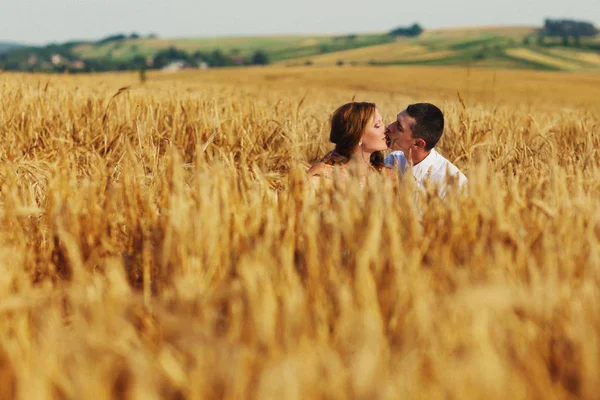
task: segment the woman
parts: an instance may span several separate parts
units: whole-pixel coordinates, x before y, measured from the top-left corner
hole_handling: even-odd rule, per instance
[[[366,180],[368,175],[375,173],[383,173],[391,176],[393,173],[391,169],[385,167],[382,151],[387,149],[386,138],[386,128],[378,111],[375,104],[364,102],[351,102],[338,108],[333,115],[331,121],[330,141],[335,144],[335,149],[326,155],[321,161],[310,168],[308,173],[313,184],[319,185],[325,181],[332,181],[336,176],[345,181],[351,176],[357,177],[362,186]]]

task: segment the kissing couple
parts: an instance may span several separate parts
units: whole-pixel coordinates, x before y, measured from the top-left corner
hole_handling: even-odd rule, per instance
[[[314,186],[319,187],[329,184],[336,178],[346,182],[357,178],[362,187],[370,174],[379,174],[392,179],[397,174],[404,176],[411,171],[418,187],[425,189],[428,182],[436,186],[439,196],[444,198],[448,190],[450,180],[456,180],[459,188],[464,187],[467,181],[465,175],[453,164],[436,151],[435,147],[442,136],[444,128],[444,116],[441,110],[433,104],[427,103],[412,104],[398,114],[395,121],[386,126],[375,104],[364,102],[352,102],[339,107],[334,113],[331,119],[330,141],[335,144],[335,148],[308,170],[309,179]],[[382,151],[393,150],[385,158]]]

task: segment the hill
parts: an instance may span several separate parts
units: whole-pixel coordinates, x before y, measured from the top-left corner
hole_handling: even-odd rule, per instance
[[[192,39],[188,38],[174,39],[130,39],[99,44],[83,44],[73,47],[73,53],[84,59],[96,59],[109,58],[123,61],[136,57],[148,57],[171,47],[191,53],[219,51],[242,60],[251,57],[252,53],[258,50],[264,51],[272,62],[288,66],[311,65],[430,65],[465,65],[483,67],[517,68],[551,70],[590,70],[600,68],[598,52],[600,48],[600,38],[588,39],[575,48],[563,46],[558,39],[545,39],[545,43],[540,43],[537,37],[537,28],[532,26],[521,27],[485,26],[479,27],[428,30],[416,38],[393,38],[385,34],[373,34],[334,36],[293,36],[239,37]]]
[[[385,34],[368,34],[358,35],[350,34],[338,36],[275,36],[253,37],[194,38],[167,39],[151,38],[128,39],[97,44],[91,43],[81,44],[73,47],[72,52],[83,59],[94,59],[111,58],[117,60],[126,60],[136,57],[143,57],[152,56],[163,50],[173,47],[190,53],[199,52],[210,52],[218,50],[229,55],[241,57],[249,57],[257,50],[265,51],[272,61],[277,61],[326,53],[334,51],[370,46],[389,42],[393,39]]]
[[[95,42],[74,42],[37,48],[24,47],[0,54],[0,68],[11,70],[47,71],[61,72],[66,71],[91,72],[95,71],[155,69],[204,66],[211,67],[275,64],[286,66],[379,65],[446,65],[567,71],[600,69],[600,37],[585,38],[575,41],[538,36],[539,28],[531,26],[523,27],[486,26],[480,27],[428,30],[416,37],[397,37],[384,33],[335,35],[190,38],[166,39],[136,35],[114,35]]]
[[[332,65],[463,65],[485,67],[517,68],[551,70],[591,70],[600,68],[599,42],[597,38],[588,39],[577,47],[567,47],[557,40],[546,39],[543,43],[538,41],[535,27],[481,27],[479,28],[432,30],[426,32],[418,38],[403,38],[391,43],[300,58],[283,61],[282,65],[295,66],[311,64],[323,66]]]
[[[9,42],[0,42],[0,53],[3,53],[10,50],[15,48],[22,47],[22,45],[17,43]]]

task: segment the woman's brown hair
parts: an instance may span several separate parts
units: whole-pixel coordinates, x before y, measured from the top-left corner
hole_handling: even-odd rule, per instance
[[[335,149],[324,157],[322,161],[326,164],[333,165],[341,165],[347,163],[361,140],[364,131],[374,115],[376,111],[376,106],[374,103],[362,102],[352,102],[343,105],[336,110],[331,119],[330,141],[335,144]],[[384,165],[384,160],[382,152],[373,152],[370,158],[370,164],[378,170],[382,169]]]

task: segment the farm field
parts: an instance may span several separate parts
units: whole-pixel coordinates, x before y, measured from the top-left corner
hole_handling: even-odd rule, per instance
[[[427,47],[409,44],[405,42],[397,41],[398,42],[366,47],[364,48],[354,49],[320,55],[316,57],[304,58],[299,60],[289,61],[281,61],[281,64],[293,66],[304,65],[308,62],[312,62],[315,65],[334,65],[341,60],[348,63],[360,63],[364,64],[372,59],[376,59],[382,62],[396,60],[400,57],[412,56],[416,56],[427,52]]]
[[[192,54],[197,51],[208,52],[218,50],[231,56],[249,58],[257,50],[265,51],[271,62],[281,66],[300,66],[304,65],[331,66],[342,64],[361,65],[433,65],[546,70],[552,71],[599,70],[600,64],[597,60],[598,53],[592,49],[577,49],[561,47],[557,38],[546,39],[548,47],[537,45],[536,27],[484,26],[468,28],[454,28],[426,30],[417,38],[393,38],[383,33],[338,35],[304,36],[229,37],[217,38],[131,39],[99,44],[79,44],[73,48],[73,53],[84,59],[96,59],[107,58],[124,61],[138,56],[147,57],[155,55],[158,51],[173,47]],[[587,46],[597,42],[598,38],[586,38],[581,42]]]
[[[532,50],[523,48],[516,48],[507,50],[507,54],[511,56],[533,62],[537,62],[561,69],[566,70],[572,70],[577,68],[578,64],[573,60],[569,60],[561,59],[547,55],[541,54]]]
[[[111,42],[99,45],[95,44],[81,44],[73,49],[74,53],[84,58],[98,58],[110,56],[115,59],[127,59],[137,56],[150,56],[162,49],[173,47],[192,53],[196,51],[210,52],[218,49],[225,53],[242,56],[251,56],[253,52],[259,49],[268,52],[273,61],[288,58],[299,57],[306,55],[316,54],[327,48],[338,46],[345,47],[357,47],[373,45],[392,40],[381,34],[362,34],[349,39],[345,36],[287,36],[200,38],[156,39],[132,39],[116,42]]]
[[[600,209],[597,202],[600,194],[600,75],[591,71],[555,72],[432,66],[272,67],[188,71],[172,74],[151,71],[142,85],[137,74],[53,75],[0,73],[0,129],[3,139],[0,155],[0,398],[120,398],[177,399],[384,398],[595,399],[600,391]],[[468,193],[440,199],[399,180],[385,181],[376,175],[363,189],[353,185],[316,193],[306,185],[306,169],[333,147],[328,142],[329,117],[338,106],[352,100],[375,102],[387,123],[410,102],[428,101],[439,105],[447,116],[444,136],[437,149],[469,177]]]
[[[599,65],[597,61],[598,53],[590,50],[577,50],[556,46],[547,48],[535,45],[535,29],[524,27],[482,27],[474,28],[449,29],[426,31],[418,38],[406,39],[397,39],[394,43],[390,43],[301,57],[297,59],[286,59],[279,62],[280,65],[294,66],[307,65],[330,66],[343,64],[360,65],[447,65],[475,67],[549,70],[565,71],[584,70],[598,70]],[[523,48],[526,37],[530,42]]]
[[[555,55],[562,57],[579,61],[594,66],[600,66],[600,54],[597,53],[580,51],[563,49],[549,49],[548,52]]]

